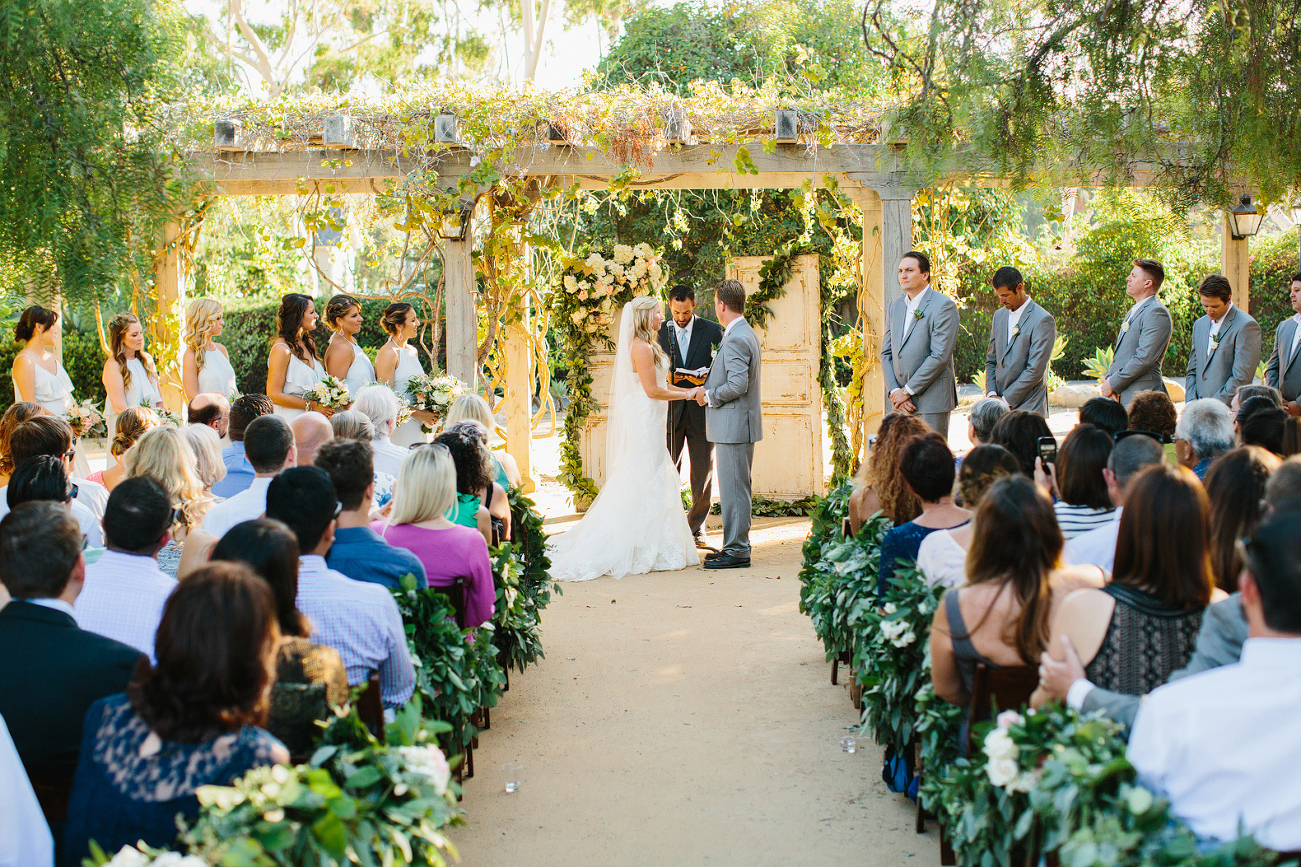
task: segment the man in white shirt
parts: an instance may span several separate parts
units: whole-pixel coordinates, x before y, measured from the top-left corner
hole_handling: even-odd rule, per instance
[[[74,444],[72,429],[63,419],[50,415],[42,415],[28,419],[15,427],[10,440],[10,454],[15,467],[35,457],[48,455],[61,459],[69,479],[73,476]],[[90,547],[98,548],[104,546],[100,524],[108,497],[106,488],[87,480],[78,480],[76,492],[69,508],[78,521]],[[8,513],[7,486],[0,488],[0,519]]]
[[[1266,848],[1282,851],[1301,850],[1301,758],[1301,630],[1301,550],[1294,542],[1301,534],[1301,513],[1290,511],[1271,516],[1257,530],[1245,547],[1245,567],[1239,578],[1242,609],[1249,627],[1239,662],[1184,678],[1154,690],[1138,711],[1126,753],[1142,783],[1170,800],[1171,810],[1202,838],[1227,841],[1247,832]]]
[[[202,529],[218,538],[222,537],[229,529],[241,522],[258,518],[266,511],[266,493],[271,482],[282,470],[296,466],[297,455],[293,434],[289,424],[280,416],[264,415],[250,422],[244,434],[245,455],[255,471],[254,480],[247,489],[212,507],[204,518]]]
[[[1297,402],[1301,393],[1301,364],[1296,363],[1301,352],[1301,272],[1292,277],[1290,288],[1290,303],[1295,315],[1280,323],[1277,328],[1273,349],[1267,365],[1264,383],[1280,391],[1283,398],[1283,408],[1292,416],[1301,416],[1301,405]]]
[[[364,414],[371,420],[375,431],[372,443],[374,467],[377,474],[386,474],[395,478],[399,475],[400,467],[408,452],[407,448],[393,444],[390,439],[395,429],[400,406],[396,395],[390,387],[383,385],[364,386],[357,392],[352,408]]]
[[[319,447],[333,438],[333,429],[328,418],[319,412],[309,411],[297,417],[290,424],[294,436],[297,459],[296,466],[312,466]]]
[[[105,540],[108,550],[86,568],[85,585],[75,604],[74,616],[81,628],[126,644],[149,656],[155,662],[154,642],[166,601],[177,584],[176,579],[162,572],[157,563],[157,553],[170,542],[175,514],[167,494],[155,480],[144,476],[125,479],[116,486],[110,497],[104,520]]]
[[[1123,433],[1109,456],[1103,472],[1111,500],[1116,506],[1114,520],[1105,525],[1081,534],[1066,542],[1062,560],[1067,565],[1095,565],[1110,573],[1114,566],[1115,551],[1124,498],[1129,483],[1145,467],[1163,462],[1164,450],[1160,443],[1150,437],[1138,433],[1124,437]]]
[[[337,517],[341,508],[328,473],[314,466],[286,469],[270,483],[266,498],[266,516],[284,522],[297,536],[301,554],[298,581],[297,607],[312,622],[311,640],[335,648],[347,670],[350,687],[365,683],[373,672],[378,670],[383,704],[387,708],[399,708],[413,695],[415,679],[402,619],[391,592],[383,585],[354,580],[327,567],[325,557],[333,543]]]

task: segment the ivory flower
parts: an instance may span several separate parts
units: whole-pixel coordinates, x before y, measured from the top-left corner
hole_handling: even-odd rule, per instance
[[[1019,768],[1015,760],[1007,758],[988,761],[986,768],[986,772],[992,784],[1001,787],[1005,787],[1016,779],[1019,772]]]
[[[628,264],[632,262],[634,257],[634,252],[631,246],[619,244],[614,246],[613,261],[620,266]]]
[[[572,294],[578,290],[578,284],[576,278],[572,275],[565,275],[563,282],[565,289]]]
[[[1015,760],[1019,753],[1019,749],[1006,730],[1002,728],[995,728],[986,735],[981,751],[992,761],[1004,759]]]

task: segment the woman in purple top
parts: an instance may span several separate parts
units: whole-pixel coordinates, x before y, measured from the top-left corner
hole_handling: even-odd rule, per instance
[[[454,463],[446,447],[436,444],[416,446],[404,459],[394,486],[393,504],[389,520],[373,522],[372,528],[392,545],[412,551],[425,566],[429,587],[449,586],[458,576],[465,579],[466,627],[476,627],[492,618],[496,592],[485,539],[478,530],[454,524],[444,516],[456,501],[456,475]]]

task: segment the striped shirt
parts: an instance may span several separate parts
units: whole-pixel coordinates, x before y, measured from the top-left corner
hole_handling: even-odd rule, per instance
[[[96,562],[86,567],[84,587],[74,603],[75,620],[82,629],[122,642],[148,655],[151,662],[155,662],[155,638],[166,601],[177,585],[177,580],[161,571],[156,558],[110,550],[104,552]]]
[[[1070,505],[1060,500],[1053,505],[1057,520],[1064,538],[1068,540],[1081,534],[1109,524],[1115,519],[1115,508],[1102,509],[1085,506]]]
[[[347,671],[350,686],[366,683],[372,671],[379,670],[382,702],[387,709],[401,707],[413,694],[415,682],[413,665],[409,655],[404,625],[396,604],[389,590],[381,585],[357,581],[327,567],[325,559],[317,555],[305,555],[300,558],[297,607],[311,621],[313,641],[333,648],[338,652]]]

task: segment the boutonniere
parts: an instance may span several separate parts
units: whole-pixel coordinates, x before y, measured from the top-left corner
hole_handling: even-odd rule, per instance
[[[1217,337],[1212,337],[1210,341],[1210,351],[1213,352],[1217,349],[1219,345],[1219,341]]]
[[[1121,330],[1121,334],[1127,333],[1130,328],[1130,322],[1128,319],[1123,322]]]
[[[914,319],[920,321],[924,315],[922,310],[919,308],[915,310],[913,315]]]
[[[1011,334],[1011,338],[1014,340],[1021,332],[1019,324],[1013,326]]]

